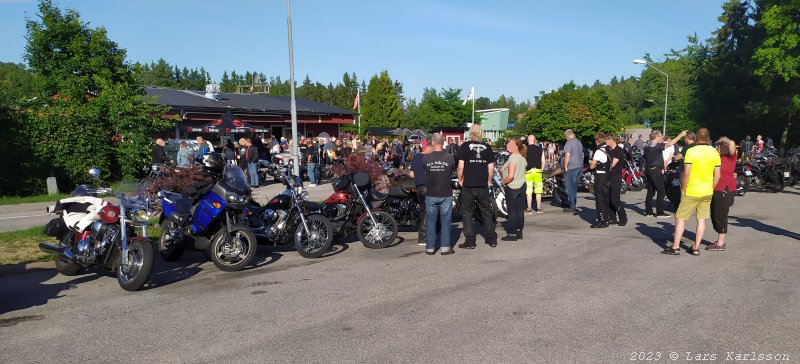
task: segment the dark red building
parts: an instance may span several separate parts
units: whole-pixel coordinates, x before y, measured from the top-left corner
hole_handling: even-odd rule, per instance
[[[170,117],[177,116],[181,120],[176,126],[174,135],[176,139],[192,138],[203,133],[190,132],[188,128],[196,128],[204,126],[220,118],[222,114],[231,111],[236,119],[257,127],[264,131],[268,130],[270,135],[290,138],[291,132],[290,97],[256,94],[218,93],[209,96],[204,92],[146,87],[145,91],[148,96],[156,97],[154,104],[168,106],[170,109],[165,116]],[[303,136],[311,137],[326,132],[332,136],[338,136],[340,132],[340,125],[353,124],[357,116],[356,112],[302,99],[296,99],[298,133]],[[215,140],[218,135],[203,135],[210,140]]]

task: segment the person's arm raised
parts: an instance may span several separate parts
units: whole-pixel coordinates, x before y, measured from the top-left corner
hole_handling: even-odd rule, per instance
[[[671,141],[666,143],[665,148],[665,149],[673,146],[674,145],[682,138],[687,134],[688,130],[683,130],[680,134],[671,140]]]

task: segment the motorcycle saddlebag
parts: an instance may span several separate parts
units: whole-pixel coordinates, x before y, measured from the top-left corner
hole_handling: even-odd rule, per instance
[[[60,216],[49,221],[45,226],[43,230],[43,233],[48,236],[53,237],[60,238],[70,231],[64,222],[64,221]]]

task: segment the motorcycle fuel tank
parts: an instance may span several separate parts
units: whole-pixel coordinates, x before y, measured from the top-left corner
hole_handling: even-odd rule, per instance
[[[206,194],[200,202],[199,202],[192,220],[191,226],[194,233],[203,232],[211,223],[223,210],[227,205],[225,199],[217,194],[213,192]]]

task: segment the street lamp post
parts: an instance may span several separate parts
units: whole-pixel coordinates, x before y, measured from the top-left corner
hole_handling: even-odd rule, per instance
[[[662,135],[666,135],[667,110],[668,97],[669,81],[669,75],[665,72],[661,70],[656,67],[651,63],[641,59],[634,59],[632,63],[644,65],[652,68],[665,75],[666,77],[665,101]]]
[[[292,139],[294,139],[292,144],[293,174],[300,177],[300,165],[299,146],[297,118],[294,75],[293,54],[292,28],[290,0],[287,0],[287,17],[288,39],[290,70],[290,108],[292,132]]]

